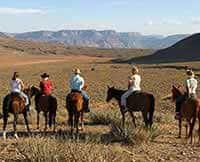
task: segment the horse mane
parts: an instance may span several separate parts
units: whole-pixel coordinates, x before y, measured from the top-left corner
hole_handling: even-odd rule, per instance
[[[127,91],[125,90],[118,89],[114,87],[109,88],[111,89],[113,93],[115,98],[119,100],[121,100],[121,96]]]
[[[172,88],[172,97],[173,101],[176,100],[177,97],[179,96],[183,96],[185,93],[182,91],[180,86],[178,87],[177,87],[173,85]]]

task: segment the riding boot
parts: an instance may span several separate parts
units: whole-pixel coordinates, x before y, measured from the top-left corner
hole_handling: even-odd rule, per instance
[[[89,102],[89,101],[84,101],[84,112],[88,113],[89,111],[90,113]]]

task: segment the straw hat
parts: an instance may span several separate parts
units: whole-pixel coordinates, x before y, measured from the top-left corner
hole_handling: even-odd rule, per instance
[[[81,74],[81,73],[80,69],[76,68],[75,70],[74,68],[74,73],[77,74]]]
[[[132,66],[132,73],[138,73],[139,71],[139,70],[136,66]]]

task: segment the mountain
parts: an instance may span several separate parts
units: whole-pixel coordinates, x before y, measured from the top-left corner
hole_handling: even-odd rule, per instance
[[[67,46],[61,43],[44,42],[40,41],[22,40],[18,40],[14,38],[10,37],[1,37],[0,35],[0,55],[3,54],[15,54],[24,55],[28,54],[41,55],[85,55],[89,56],[106,57],[111,57],[120,58],[125,57],[125,58],[129,57],[129,58],[142,56],[147,55],[148,55],[154,52],[154,50],[150,49],[121,49],[117,48],[115,49],[108,49],[104,48],[104,49],[100,48],[90,47],[77,47]]]
[[[117,32],[113,30],[106,30],[102,31],[92,30],[61,30],[56,32],[52,31],[40,31],[21,33],[13,34],[9,34],[9,36],[13,36],[17,39],[26,40],[31,40],[40,41],[53,42],[62,43],[68,46],[94,47],[103,48],[143,48],[160,49],[168,47],[181,40],[190,35],[184,34],[168,36],[166,37],[158,35],[143,35],[139,33],[135,32]]]
[[[126,61],[127,62],[147,63],[160,63],[179,62],[196,61],[200,61],[200,33],[198,33],[190,36],[165,49],[159,50],[152,54],[153,55],[143,56],[138,58],[134,58]]]

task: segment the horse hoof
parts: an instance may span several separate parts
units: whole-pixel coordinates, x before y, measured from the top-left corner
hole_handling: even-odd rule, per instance
[[[14,136],[16,139],[19,139],[18,135],[15,133]]]

